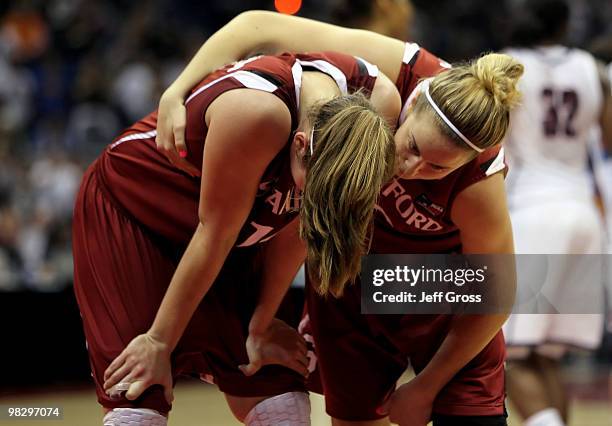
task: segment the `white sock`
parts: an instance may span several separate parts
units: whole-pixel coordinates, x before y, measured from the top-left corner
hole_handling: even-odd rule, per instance
[[[553,408],[548,408],[534,414],[528,418],[523,422],[524,426],[565,426],[561,416],[557,409]]]
[[[156,411],[149,409],[127,408],[115,408],[106,414],[103,419],[103,426],[167,426],[167,418]]]
[[[248,426],[310,426],[310,402],[308,394],[303,392],[290,392],[266,399],[258,404],[249,412],[243,423]]]

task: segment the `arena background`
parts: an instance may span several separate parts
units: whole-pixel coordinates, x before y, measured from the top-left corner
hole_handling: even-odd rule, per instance
[[[272,1],[219,0],[203,2],[183,0],[149,0],[136,2],[124,0],[4,0],[0,5],[0,405],[62,406],[65,419],[54,424],[79,425],[100,425],[102,417],[93,392],[78,309],[72,295],[70,227],[73,200],[83,169],[122,128],[154,109],[161,93],[209,35],[241,11],[251,9],[275,9]],[[467,0],[445,1],[413,0],[414,12],[406,36],[451,62],[467,58],[502,47],[512,14],[507,14],[511,1]],[[612,337],[608,334],[597,354],[570,355],[564,360],[566,381],[575,402],[571,425],[612,425],[612,411],[608,385],[612,360]],[[221,394],[211,386],[188,380],[177,387],[175,407],[170,425],[235,425]],[[611,62],[612,4],[609,0],[573,0],[569,44],[596,50],[606,62]],[[325,20],[349,19],[363,1],[347,1],[341,15],[337,13],[340,1],[305,0],[297,15]],[[313,409],[313,424],[330,424],[322,414],[322,400],[316,399]],[[48,424],[42,421],[18,420],[13,424]],[[295,297],[299,299],[301,290],[294,288]],[[512,417],[510,424],[520,424]],[[0,425],[14,423],[0,420]]]

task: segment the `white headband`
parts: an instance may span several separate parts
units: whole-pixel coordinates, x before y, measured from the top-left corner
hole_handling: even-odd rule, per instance
[[[314,125],[311,130],[309,141],[310,153],[312,157],[314,151],[313,147],[314,131]]]
[[[478,153],[482,153],[485,149],[480,148],[474,144],[466,137],[462,134],[459,130],[451,121],[441,110],[434,101],[431,96],[429,92],[429,88],[431,80],[430,78],[419,83],[419,87],[422,83],[422,89],[425,93],[427,100],[434,110],[438,115],[451,129],[458,136],[470,147]]]

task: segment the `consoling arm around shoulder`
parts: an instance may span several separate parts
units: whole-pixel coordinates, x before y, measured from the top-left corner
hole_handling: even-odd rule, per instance
[[[184,99],[187,93],[207,75],[227,64],[250,56],[255,53],[280,53],[284,51],[302,52],[330,50],[358,56],[376,65],[393,83],[397,80],[401,68],[405,42],[367,31],[350,29],[303,18],[262,11],[250,11],[240,14],[206,40],[199,50],[179,76],[166,90],[159,102],[156,142],[158,148],[178,167],[190,174],[195,174],[177,151],[187,151],[184,137],[185,115]],[[382,114],[386,114],[385,110],[381,109]]]
[[[261,52],[273,54],[285,51],[300,52],[330,50],[360,57],[376,65],[395,82],[399,74],[405,45],[403,41],[366,30],[347,28],[301,17],[287,15],[266,11],[248,11],[239,15],[227,24],[228,30],[228,38],[230,28],[234,33],[233,43],[241,45],[240,53],[244,54]],[[223,29],[216,34],[221,34]],[[239,39],[238,34],[243,35]]]
[[[276,54],[284,51],[301,52],[330,50],[358,56],[376,65],[393,81],[397,79],[401,66],[405,42],[368,31],[345,28],[304,18],[265,11],[247,11],[235,17],[206,41],[183,72],[169,89],[183,96],[206,75],[218,68],[254,54]]]

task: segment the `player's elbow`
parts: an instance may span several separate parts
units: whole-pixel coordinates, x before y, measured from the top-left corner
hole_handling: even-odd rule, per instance
[[[198,228],[202,230],[207,239],[214,242],[215,246],[221,250],[230,250],[237,240],[240,228],[227,223],[219,218],[213,217],[209,215],[205,216],[201,209],[199,212],[199,226]]]
[[[248,28],[253,29],[259,26],[264,25],[273,18],[274,13],[269,11],[261,10],[249,10],[243,12],[239,14],[230,21],[230,25],[242,28]]]
[[[282,27],[283,23],[279,21],[279,14],[273,12],[261,10],[251,10],[243,12],[235,17],[228,25],[229,31],[234,34],[248,34],[247,42],[243,42],[244,50],[241,54],[242,59],[263,54],[276,54],[283,50],[271,32],[272,28]]]
[[[204,209],[202,205],[200,205],[198,209],[198,212],[199,224],[204,225],[205,221],[205,214]]]

